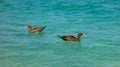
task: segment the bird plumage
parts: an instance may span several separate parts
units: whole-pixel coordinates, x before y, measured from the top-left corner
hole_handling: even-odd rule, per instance
[[[28,26],[28,32],[31,33],[38,33],[43,31],[46,27],[47,26],[41,27],[32,28],[29,24]]]
[[[59,36],[58,34],[58,38],[59,37],[65,41],[78,42],[80,42],[81,38],[81,37],[83,34],[84,33],[79,33],[77,37],[71,36],[72,35],[66,36]]]

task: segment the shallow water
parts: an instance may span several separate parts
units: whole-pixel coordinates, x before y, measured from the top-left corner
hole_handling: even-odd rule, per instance
[[[109,1],[103,0],[100,1],[96,0],[80,0],[82,1],[76,0],[27,0],[21,1],[23,0],[2,0],[4,1],[0,1],[0,52],[0,67],[120,67],[120,22],[120,2],[119,0],[113,1],[115,0],[107,0]],[[57,37],[57,35],[72,35],[77,36],[78,32],[83,32],[88,36],[80,38],[82,39],[80,43],[78,42],[79,43],[66,42]],[[24,27],[27,25],[31,25],[34,27],[41,27],[47,25],[46,29],[41,33],[37,34],[32,34],[27,32],[27,28]]]

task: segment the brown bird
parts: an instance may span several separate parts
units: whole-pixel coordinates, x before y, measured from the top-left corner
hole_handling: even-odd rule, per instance
[[[31,33],[37,33],[42,32],[45,28],[47,26],[41,27],[33,28],[29,25],[27,26],[28,28],[28,32]]]
[[[81,35],[82,37],[83,33],[79,33],[77,37],[71,36],[72,35],[68,36],[59,36],[58,34],[59,37],[65,41],[78,42],[82,41],[81,40]]]

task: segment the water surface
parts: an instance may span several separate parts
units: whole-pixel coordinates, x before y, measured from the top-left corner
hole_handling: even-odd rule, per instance
[[[119,67],[120,65],[120,12],[120,1],[118,0],[99,0],[101,1],[95,0],[38,0],[14,0],[1,0],[0,3],[0,67]],[[87,37],[82,37],[82,38],[81,42],[76,43],[66,42],[57,37],[57,35],[72,35],[76,36],[80,32],[86,33]],[[46,29],[41,33],[37,34],[32,34],[27,32],[27,28],[24,27],[27,25],[31,25],[34,27],[41,27],[47,25]]]

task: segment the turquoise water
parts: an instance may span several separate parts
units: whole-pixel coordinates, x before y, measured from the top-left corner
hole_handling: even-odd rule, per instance
[[[120,0],[0,0],[0,67],[120,67],[120,4]],[[83,32],[88,36],[80,38],[82,39],[80,43],[76,43],[66,42],[57,37],[57,35],[72,35],[77,36],[78,32]],[[29,24],[33,26],[34,27],[39,27],[47,25],[46,29],[41,33],[37,34],[31,34],[27,32],[27,28],[24,27]]]

